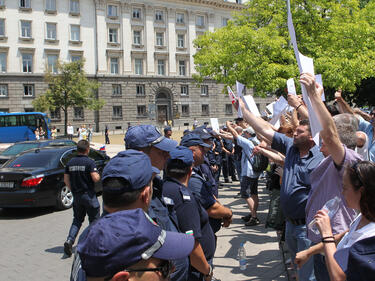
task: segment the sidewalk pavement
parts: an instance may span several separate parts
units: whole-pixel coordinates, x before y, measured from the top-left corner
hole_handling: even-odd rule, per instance
[[[214,276],[223,281],[258,280],[266,281],[277,280],[288,280],[283,261],[282,254],[279,247],[276,231],[270,228],[265,229],[265,221],[268,213],[269,199],[264,180],[259,180],[259,197],[260,201],[258,214],[261,224],[253,227],[246,227],[240,216],[246,216],[249,212],[246,202],[242,199],[233,197],[240,191],[240,186],[238,181],[230,184],[224,184],[219,190],[219,200],[222,204],[231,208],[233,212],[233,222],[229,228],[222,228],[217,234],[217,247],[214,260]],[[237,259],[237,252],[243,241],[247,256],[247,268],[243,272],[239,268],[239,262]],[[120,151],[125,149],[123,145],[108,144],[106,147],[107,154],[111,157],[115,156]],[[101,144],[92,143],[95,148],[99,148]]]

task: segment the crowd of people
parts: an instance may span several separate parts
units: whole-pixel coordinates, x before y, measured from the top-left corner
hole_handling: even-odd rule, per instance
[[[345,101],[339,91],[335,94],[336,104],[328,106],[321,99],[323,89],[311,74],[303,73],[299,79],[306,89],[311,103],[309,108],[298,95],[288,94],[288,103],[292,109],[281,116],[279,128],[270,124],[267,118],[258,117],[248,110],[241,98],[233,106],[242,113],[243,117],[226,123],[219,132],[205,126],[194,126],[193,130],[185,130],[179,144],[171,139],[172,127],[164,127],[164,135],[153,125],[139,125],[129,127],[124,138],[126,150],[120,152],[109,161],[100,177],[95,165],[87,156],[89,145],[88,140],[82,139],[78,142],[78,155],[67,164],[64,178],[67,186],[72,190],[75,199],[73,205],[74,219],[64,246],[65,253],[69,256],[86,213],[89,217],[90,224],[79,237],[72,267],[71,280],[217,280],[214,276],[213,260],[217,246],[216,233],[223,227],[230,227],[233,214],[231,209],[221,204],[219,200],[220,173],[226,183],[239,180],[241,188],[238,198],[243,198],[249,209],[248,215],[242,217],[246,228],[260,224],[257,212],[259,203],[258,190],[258,180],[267,172],[267,186],[279,192],[279,207],[276,211],[279,222],[276,228],[285,231],[285,240],[297,270],[298,280],[372,280],[375,269],[375,162],[375,109],[368,115],[350,107]],[[315,113],[321,125],[320,140],[316,143],[312,134],[308,116]],[[103,212],[100,217],[100,208],[94,190],[95,183],[101,181],[103,189]],[[326,202],[334,198],[338,198],[339,209],[333,214],[322,208]],[[318,232],[307,225],[316,224]]]

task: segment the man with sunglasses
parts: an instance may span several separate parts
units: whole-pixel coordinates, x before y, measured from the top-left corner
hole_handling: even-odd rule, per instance
[[[166,138],[154,125],[140,125],[129,128],[124,138],[126,149],[132,149],[141,151],[147,155],[150,159],[152,165],[157,171],[153,180],[153,194],[148,213],[152,219],[158,223],[164,230],[179,232],[177,216],[173,208],[174,206],[173,201],[163,197],[162,192],[162,188],[163,182],[159,175],[160,171],[164,169],[169,156],[169,152],[177,146],[177,142],[171,139]],[[174,281],[186,281],[188,276],[189,261],[187,258],[183,260],[174,261],[176,269],[171,278]]]
[[[77,248],[82,260],[82,267],[86,272],[88,281],[110,280],[113,281],[136,280],[158,281],[169,280],[174,267],[170,260],[173,259],[180,259],[188,256],[191,252],[194,245],[194,241],[193,237],[185,234],[166,231],[160,228],[141,208],[131,210],[119,211],[105,216],[92,225],[82,236]]]

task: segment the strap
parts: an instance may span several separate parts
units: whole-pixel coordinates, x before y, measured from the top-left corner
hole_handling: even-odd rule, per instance
[[[141,255],[142,259],[147,260],[152,257],[155,252],[161,248],[165,241],[166,236],[166,232],[165,230],[161,230],[161,232],[159,236],[158,237],[157,241],[148,249]]]

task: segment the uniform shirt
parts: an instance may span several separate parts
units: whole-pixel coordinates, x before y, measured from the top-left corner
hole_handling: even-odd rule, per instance
[[[71,188],[73,193],[95,192],[94,185],[91,175],[92,172],[97,172],[96,163],[86,155],[78,155],[71,159],[67,164],[65,168],[65,174],[68,174],[70,176],[70,180]]]
[[[312,172],[310,176],[311,187],[306,206],[306,224],[309,224],[313,219],[317,211],[321,209],[327,201],[337,196],[341,199],[340,208],[331,219],[331,223],[333,234],[341,233],[347,230],[356,215],[355,211],[347,206],[344,196],[342,194],[343,186],[342,182],[343,180],[344,166],[349,165],[361,159],[359,155],[352,150],[347,148],[344,145],[345,154],[343,162],[340,166],[336,166],[331,156],[326,157]],[[315,233],[308,228],[308,238],[313,242],[317,243],[321,241],[321,235]]]
[[[197,201],[201,203],[201,204],[206,210],[210,208],[216,201],[216,200],[212,194],[208,191],[207,184],[207,180],[203,174],[201,172],[199,168],[195,167],[194,169],[193,167],[193,172],[191,177],[189,181],[188,187],[195,197]]]
[[[179,227],[181,231],[190,235],[193,235],[196,240],[201,244],[205,256],[207,260],[211,260],[213,258],[215,249],[215,240],[213,232],[209,224],[208,215],[206,211],[190,190],[176,180],[175,179],[167,178],[163,186],[163,194],[164,196],[172,199],[174,203],[174,208],[178,217]]]
[[[373,137],[374,128],[373,127],[371,123],[366,121],[361,117],[359,117],[359,126],[358,130],[361,131],[365,132],[368,138],[368,156],[370,161],[375,162],[375,140]]]
[[[260,174],[260,172],[254,172],[250,161],[251,157],[254,147],[254,145],[252,141],[241,136],[237,136],[237,143],[241,148],[242,146],[241,168],[241,176],[246,176],[252,178],[258,178]]]
[[[322,153],[319,150],[318,146],[314,145],[309,151],[307,155],[301,158],[300,156],[299,149],[293,145],[293,138],[290,138],[282,134],[275,132],[272,143],[272,148],[284,154],[285,156],[285,160],[282,184],[280,192],[280,203],[282,211],[287,218],[296,219],[305,219],[305,209],[309,193],[311,188],[310,173],[314,170],[324,157]]]

